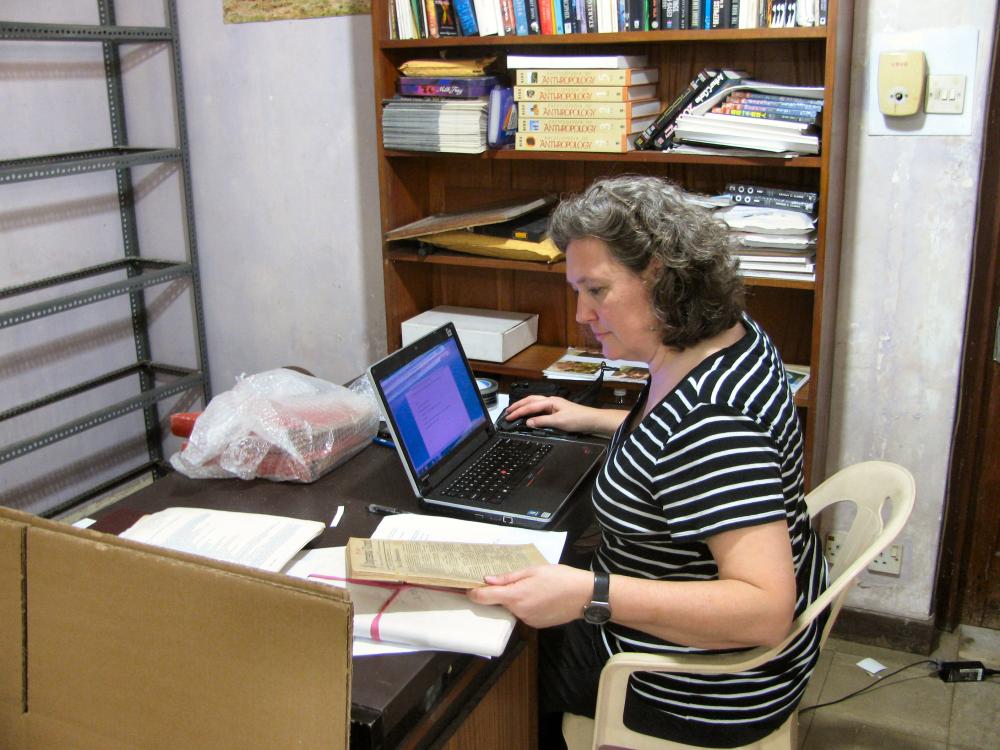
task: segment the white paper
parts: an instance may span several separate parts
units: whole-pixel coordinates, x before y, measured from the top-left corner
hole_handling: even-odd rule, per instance
[[[875,659],[869,657],[861,660],[856,664],[861,668],[870,674],[874,675],[886,669],[886,667]]]
[[[536,530],[482,523],[468,520],[421,514],[398,514],[385,517],[370,538],[377,539],[390,539],[503,544],[534,544],[549,563],[558,564],[566,541],[566,532]]]
[[[228,562],[237,563],[271,571],[278,571],[304,546],[323,531],[324,523],[263,514],[177,507],[144,516],[119,537]]]
[[[516,621],[513,615],[501,607],[474,604],[463,593],[416,586],[360,584],[346,581],[345,547],[310,549],[300,554],[284,571],[289,575],[348,589],[354,608],[354,655],[385,653],[402,653],[419,650],[447,650],[487,657],[500,656],[506,646]],[[392,644],[384,649],[381,644]]]

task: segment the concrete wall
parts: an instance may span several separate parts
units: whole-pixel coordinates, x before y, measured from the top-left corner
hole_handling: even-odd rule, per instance
[[[984,113],[996,7],[994,0],[974,0],[950,5],[946,13],[932,0],[861,0],[856,2],[849,147],[831,431],[828,464],[829,472],[861,460],[879,458],[898,462],[913,471],[918,491],[916,509],[900,540],[905,548],[900,578],[867,573],[849,600],[850,606],[923,620],[931,614],[957,392],[977,196]],[[877,58],[874,48],[878,35],[973,26],[979,30],[975,85],[971,92],[971,136],[875,135],[882,115],[869,107],[869,73]]]

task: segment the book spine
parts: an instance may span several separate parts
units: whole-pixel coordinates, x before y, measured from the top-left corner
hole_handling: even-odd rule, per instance
[[[478,35],[478,26],[476,16],[472,4],[472,0],[452,0],[453,7],[463,36],[474,36]]]
[[[541,33],[539,17],[539,5],[538,0],[525,0],[525,7],[528,31],[528,35],[535,35]]]
[[[623,135],[619,136],[599,134],[589,135],[550,135],[518,132],[515,143],[515,150],[542,151],[562,151],[616,153],[623,153],[630,149],[631,137]]]
[[[574,7],[572,0],[558,0],[562,22],[563,34],[570,34],[576,32],[573,19]]]
[[[587,27],[587,31],[590,33],[595,33],[602,30],[598,28],[598,23],[597,2],[600,0],[585,0],[584,4],[585,10],[585,19]]]
[[[525,0],[513,0],[513,8],[515,24],[515,34],[521,36],[528,35],[528,24],[527,19],[526,4]]]
[[[728,27],[734,29],[740,28],[740,12],[742,0],[726,0],[729,4]]]
[[[437,21],[437,15],[435,1],[433,0],[423,0],[425,7],[425,16],[427,20],[427,33],[430,38],[439,38],[439,31]]]
[[[544,118],[631,118],[631,104],[626,102],[570,102],[524,102],[519,104],[519,114],[523,117]]]
[[[679,24],[677,28],[685,30],[692,28],[691,23],[691,6],[692,0],[674,0],[678,3]]]
[[[436,23],[439,37],[451,37],[459,35],[452,5],[452,0],[433,0],[434,4]]]
[[[513,0],[500,0],[501,20],[505,35],[511,35],[515,34],[515,13],[513,5]]]
[[[787,198],[758,195],[736,194],[732,196],[735,203],[745,205],[753,205],[802,211],[811,214],[815,214],[816,210],[816,205],[815,201],[809,201]]]
[[[627,86],[632,85],[632,69],[626,69],[570,69],[566,70],[550,69],[517,69],[515,79],[515,84],[523,86]]]
[[[733,195],[739,194],[758,195],[816,202],[818,199],[818,193],[811,191],[802,191],[783,188],[777,188],[755,185],[748,183],[728,183],[725,188],[725,192]]]
[[[823,108],[823,101],[819,99],[813,99],[802,97],[762,93],[751,90],[743,90],[730,93],[729,99],[735,101],[746,101],[790,107],[798,107],[819,110]]]
[[[388,0],[387,14],[389,39],[394,40],[398,40],[399,38],[398,24],[396,16],[397,10],[395,4],[396,0]]]
[[[822,26],[827,26],[828,10],[828,0],[819,0],[819,5],[817,19],[817,25]]]
[[[426,7],[421,0],[411,0],[411,6],[415,21],[418,38],[427,38],[427,34],[426,25],[427,21],[426,16]]]
[[[704,21],[704,9],[703,2],[706,0],[691,0],[689,12],[689,25],[685,28],[694,29],[702,29]]]
[[[709,18],[709,24],[706,28],[715,29],[722,28],[723,10],[723,0],[711,0],[708,16]]]
[[[554,24],[552,6],[551,0],[537,0],[540,25],[540,33],[544,35],[554,35]]]
[[[404,96],[414,96],[456,98],[475,98],[488,95],[491,90],[496,83],[496,78],[491,76],[481,80],[457,79],[449,79],[443,78],[434,80],[422,79],[409,80],[405,77],[399,79],[399,93]]]
[[[689,102],[671,120],[666,128],[652,140],[651,149],[666,150],[673,142],[674,131],[677,117],[690,111],[700,104],[704,102],[716,93],[721,86],[732,85],[742,80],[742,73],[724,70],[716,72],[700,87]]]
[[[661,0],[647,0],[648,8],[648,17],[649,21],[648,26],[649,30],[660,30],[662,25],[662,7]]]
[[[738,104],[729,104],[711,108],[713,113],[745,118],[751,118],[810,124],[816,124],[818,118],[813,114],[808,114],[801,111],[770,108],[742,107]]]
[[[573,13],[574,19],[574,28],[577,33],[587,33],[592,30],[588,27],[586,4],[586,0],[573,0],[574,9]]]
[[[629,134],[629,121],[625,119],[564,119],[519,117],[517,132],[522,133],[533,133],[567,135],[598,134],[620,136]]]
[[[676,98],[655,118],[654,122],[640,133],[636,140],[636,148],[649,150],[652,146],[652,141],[665,130],[676,117],[692,100],[700,88],[715,72],[706,69],[700,72]]]
[[[564,33],[563,29],[562,6],[561,0],[547,0],[547,1],[551,8],[553,24],[553,35],[561,35]]]
[[[515,101],[627,101],[637,98],[635,89],[643,87],[617,86],[514,86]]]

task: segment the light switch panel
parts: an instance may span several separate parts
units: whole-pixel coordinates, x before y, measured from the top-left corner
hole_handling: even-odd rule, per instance
[[[932,75],[927,77],[927,91],[924,111],[929,114],[962,114],[964,107],[966,80],[966,75]]]
[[[878,78],[879,108],[882,113],[888,116],[910,116],[920,111],[924,97],[924,85],[926,74],[926,61],[923,51],[883,51],[879,56]]]

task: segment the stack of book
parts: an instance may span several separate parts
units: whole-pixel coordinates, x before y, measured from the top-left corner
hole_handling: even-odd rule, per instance
[[[402,76],[398,81],[399,95],[384,101],[382,116],[383,144],[386,149],[467,153],[481,153],[487,149],[487,125],[488,95],[497,82],[495,76],[482,75],[446,78]]]
[[[661,106],[656,97],[658,69],[646,67],[645,56],[607,55],[580,56],[508,55],[507,68],[515,72],[514,99],[517,103],[519,117],[515,143],[515,150],[546,151],[573,151],[623,153],[633,149],[637,135],[651,123]]]
[[[389,0],[389,32],[392,39],[438,38],[459,35],[463,36],[548,35],[668,30],[758,28],[765,27],[825,26],[827,22],[827,0]]]
[[[676,118],[674,135],[675,141],[706,145],[725,149],[734,148],[778,155],[818,154],[820,150],[820,128],[823,99],[823,87],[791,86],[743,79],[727,82],[709,97]]]
[[[815,224],[818,196],[815,192],[764,186],[747,183],[731,183],[726,186],[726,194],[732,201],[733,206],[717,212],[732,228],[741,274],[752,277],[810,281],[815,280]]]

